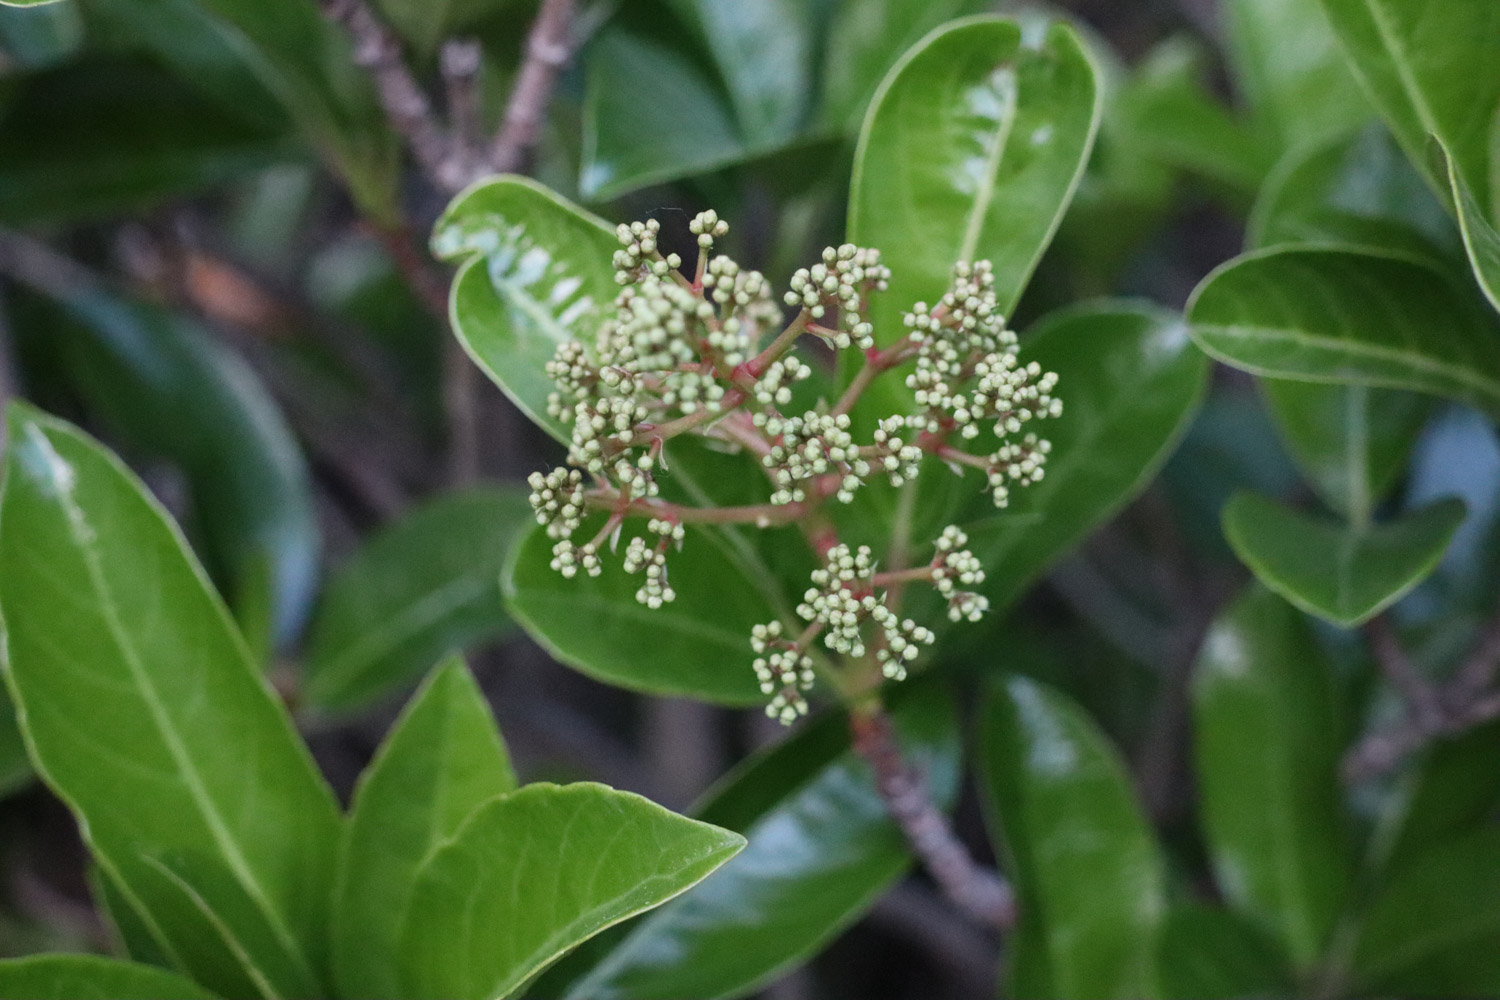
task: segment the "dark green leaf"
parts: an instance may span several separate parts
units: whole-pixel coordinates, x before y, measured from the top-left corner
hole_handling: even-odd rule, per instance
[[[544,369],[560,343],[589,336],[602,324],[617,292],[610,259],[618,244],[609,226],[534,181],[516,177],[502,177],[478,184],[457,198],[435,226],[433,253],[444,259],[463,262],[451,288],[450,312],[455,332],[472,358],[532,420],[564,442],[571,438],[566,426],[547,415],[546,399],[555,388]]]
[[[126,898],[117,881],[95,865],[90,868],[88,878],[89,886],[96,908],[109,926],[117,952],[133,961],[165,968],[173,964],[155,937],[151,928]]]
[[[1368,93],[1414,164],[1426,172],[1436,191],[1447,193],[1449,180],[1429,154],[1429,135],[1434,135],[1448,147],[1459,176],[1473,189],[1485,217],[1492,218],[1494,196],[1490,164],[1493,121],[1500,104],[1500,75],[1492,71],[1500,61],[1500,6],[1485,0],[1447,0],[1417,4],[1408,0],[1322,0],[1323,9]]]
[[[1292,607],[1268,592],[1254,586],[1216,619],[1206,638],[1196,666],[1193,692],[1197,766],[1205,836],[1220,889],[1231,906],[1275,934],[1299,968],[1311,964],[1321,953],[1350,889],[1353,863],[1343,815],[1338,770],[1342,739],[1332,695],[1329,667],[1308,626]]]
[[[674,814],[642,798],[589,782],[563,786],[534,784],[480,807],[420,868],[403,924],[401,952],[407,995],[473,1000],[508,996],[567,950],[608,927],[682,893],[724,864],[746,845],[740,835]]]
[[[1138,805],[1130,777],[1116,750],[1083,710],[1062,695],[1026,677],[1014,676],[995,692],[985,712],[983,760],[992,816],[1019,890],[1020,921],[1010,962],[1015,996],[1147,998],[1157,995],[1156,938],[1165,909],[1164,871],[1155,838]]]
[[[848,747],[847,719],[838,714],[824,718],[731,774],[697,814],[699,819],[742,832],[750,845],[713,878],[632,925],[624,939],[568,991],[574,1000],[673,1000],[684,997],[708,999],[749,994],[818,949],[861,914],[911,863],[905,842],[873,786],[868,765]],[[902,700],[892,711],[907,760],[925,775],[938,802],[949,803],[957,789],[959,747],[950,704],[930,685]]]
[[[3,0],[3,6],[22,7],[35,6],[58,2],[61,0]]]
[[[587,72],[582,159],[579,184],[581,196],[596,201],[610,200],[634,189],[712,170],[750,156],[752,151],[738,131],[724,98],[699,66],[665,41],[645,36],[623,27],[612,27],[601,32],[585,53]],[[652,95],[641,94],[642,81],[648,81]]]
[[[1436,567],[1466,512],[1462,501],[1447,499],[1383,524],[1336,522],[1300,513],[1254,494],[1242,492],[1231,499],[1224,512],[1224,531],[1230,545],[1263,584],[1303,610],[1346,628],[1361,624],[1405,595]]]
[[[44,4],[33,4],[25,9],[12,5],[0,4],[0,53],[16,66],[32,70],[45,68],[64,62],[76,54],[83,42],[83,24],[76,1]]]
[[[344,835],[334,899],[333,945],[335,976],[342,997],[379,999],[402,996],[396,952],[400,920],[410,899],[418,869],[483,802],[516,789],[516,778],[487,703],[462,661],[454,659],[439,667],[412,699],[361,778]]]
[[[275,402],[254,373],[206,330],[180,316],[151,305],[127,301],[79,287],[56,303],[35,302],[36,313],[19,313],[16,322],[41,349],[58,352],[77,390],[113,431],[137,449],[171,459],[186,472],[191,492],[193,529],[213,573],[238,611],[267,599],[275,636],[285,642],[301,628],[315,585],[320,541],[306,463]]]
[[[1482,829],[1432,849],[1407,867],[1394,874],[1372,902],[1364,917],[1352,964],[1361,994],[1417,997],[1492,996],[1500,992],[1500,830]]]
[[[828,32],[824,57],[821,120],[831,128],[857,130],[871,98],[885,74],[900,57],[934,29],[955,18],[984,12],[991,6],[981,0],[841,0],[837,3]]]
[[[138,60],[95,60],[25,77],[6,112],[0,112],[0,221],[13,224],[79,220],[143,210],[170,199],[194,194],[298,154],[280,131],[240,117],[189,89],[164,71]]]
[[[1318,4],[1300,0],[1230,0],[1224,6],[1226,35],[1237,82],[1254,114],[1280,150],[1288,150],[1309,141],[1323,141],[1327,136],[1350,131],[1374,114],[1355,79]]]
[[[937,30],[905,55],[884,79],[865,120],[856,154],[847,229],[851,241],[880,249],[893,272],[889,289],[872,303],[871,322],[888,343],[902,334],[901,313],[920,300],[934,303],[950,283],[955,262],[990,259],[1001,310],[1009,315],[1069,202],[1089,154],[1099,120],[1101,98],[1094,67],[1073,30],[1061,23],[1052,26],[1039,46],[1022,45],[1022,30],[1012,21],[976,17]]]
[[[1053,314],[1023,340],[1022,357],[1060,374],[1058,394],[1065,402],[1062,416],[1047,421],[1040,431],[1054,444],[1043,481],[1013,492],[1009,508],[966,526],[972,547],[987,568],[986,592],[997,606],[1012,602],[1038,574],[1143,489],[1172,451],[1196,409],[1205,384],[1207,366],[1176,315],[1148,307],[1123,303],[1097,303]]]
[[[818,26],[818,5],[794,0],[738,0],[732,4],[710,0],[675,0],[674,5],[705,38],[729,92],[740,131],[749,145],[762,147],[792,138],[802,122],[812,85],[814,45]]]
[[[1309,483],[1323,501],[1355,523],[1368,522],[1372,510],[1394,486],[1432,410],[1432,398],[1417,394],[1358,386],[1337,386],[1277,379],[1261,379],[1259,385],[1286,444]]]
[[[1291,974],[1274,940],[1268,940],[1259,928],[1228,911],[1196,903],[1181,903],[1171,906],[1161,933],[1158,962],[1162,981],[1162,995],[1170,1000],[1231,1000],[1255,996],[1294,996]]]
[[[1194,338],[1207,353],[1228,364],[1260,375],[1314,381],[1402,388],[1457,398],[1489,410],[1500,410],[1500,328],[1467,288],[1421,260],[1397,253],[1379,254],[1337,246],[1278,247],[1243,255],[1215,269],[1195,290],[1186,311]]]
[[[282,962],[291,954],[303,971],[321,969],[338,822],[336,805],[286,715],[251,661],[224,608],[161,508],[119,462],[75,429],[29,409],[14,406],[0,512],[0,607],[5,623],[8,680],[40,775],[76,813],[95,857],[175,960],[211,989],[242,996],[247,975],[276,976],[260,990],[294,994],[303,984]],[[234,892],[254,921],[239,922],[242,911],[191,914],[189,888],[215,906]],[[229,885],[186,886],[174,859],[222,872]],[[238,968],[222,964],[214,940],[227,934],[242,948]],[[265,930],[274,938],[274,951],[251,951]]]
[[[1299,147],[1284,157],[1262,187],[1247,225],[1247,249],[1259,249],[1283,243],[1330,242],[1388,250],[1401,249],[1413,255],[1443,259],[1458,256],[1458,240],[1452,220],[1422,176],[1415,170],[1384,127],[1374,124],[1356,133]]]
[[[1491,305],[1500,311],[1500,231],[1485,215],[1472,189],[1459,174],[1457,160],[1450,154],[1448,158],[1448,174],[1457,217],[1465,246],[1475,277]]]
[[[1433,848],[1484,826],[1500,806],[1500,771],[1493,765],[1500,756],[1500,723],[1492,722],[1433,745],[1414,772],[1413,779],[1400,790],[1393,808],[1394,832],[1384,856],[1387,869],[1394,871]]]
[[[690,527],[682,549],[668,554],[668,573],[677,598],[654,611],[634,599],[643,578],[624,573],[619,556],[604,551],[602,576],[567,579],[550,567],[553,542],[539,525],[517,541],[502,584],[508,606],[515,619],[557,659],[607,683],[656,694],[680,694],[726,704],[747,705],[764,700],[751,667],[750,629],[778,618],[753,580],[706,533]]]
[[[211,994],[195,983],[167,971],[149,966],[91,955],[52,954],[0,961],[0,1000],[209,1000]]]
[[[395,522],[365,544],[328,581],[311,632],[306,662],[305,705],[324,711],[352,711],[391,693],[427,671],[444,653],[468,647],[503,633],[512,624],[504,610],[498,581],[513,539],[533,518],[524,493],[508,488],[476,488],[447,494]]]

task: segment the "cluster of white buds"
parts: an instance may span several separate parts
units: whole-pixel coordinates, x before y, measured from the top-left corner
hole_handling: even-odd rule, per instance
[[[830,306],[838,309],[841,325],[847,328],[832,334],[831,343],[841,349],[856,346],[862,350],[874,348],[874,327],[862,319],[868,294],[873,291],[884,291],[888,286],[891,271],[881,263],[879,250],[844,244],[836,248],[828,247],[823,250],[821,262],[795,272],[789,282],[789,290],[783,298],[787,305],[805,308],[814,320],[821,320]]]
[[[887,475],[892,486],[900,486],[918,475],[924,454],[919,447],[906,443],[900,435],[906,424],[906,419],[899,415],[894,415],[880,421],[873,434],[874,450],[881,468]]]
[[[794,355],[787,355],[771,363],[756,381],[755,398],[758,403],[767,408],[787,406],[792,402],[792,385],[810,377],[814,370]]]
[[[861,546],[854,550],[842,544],[829,550],[824,567],[811,573],[813,586],[806,591],[797,612],[806,622],[823,625],[823,642],[831,651],[856,659],[867,655],[864,623],[872,623],[882,640],[874,654],[886,677],[899,680],[906,676],[905,666],[918,655],[921,647],[934,642],[935,634],[911,619],[901,619],[885,602],[885,595],[877,593],[874,586],[875,562],[869,546]]]
[[[615,271],[616,282],[623,285],[631,284],[648,274],[662,278],[681,265],[681,259],[677,254],[660,255],[657,247],[660,229],[660,224],[656,219],[617,226],[616,235],[623,248],[615,252],[612,261]]]
[[[984,583],[985,575],[981,561],[965,547],[968,540],[966,534],[956,526],[947,526],[935,543],[936,553],[932,570],[933,583],[938,592],[948,600],[949,619],[956,622],[961,620],[978,621],[989,608],[989,602],[986,597],[969,589]]]
[[[729,226],[727,222],[719,219],[716,212],[712,209],[699,213],[689,224],[689,229],[697,238],[697,242],[700,249],[706,251],[713,247],[715,238],[725,236],[729,231]]]
[[[904,319],[917,346],[916,367],[906,380],[923,412],[906,420],[909,427],[936,432],[949,427],[965,440],[975,439],[986,425],[1002,445],[988,457],[987,477],[997,507],[1008,504],[1009,483],[1028,484],[1042,478],[1042,465],[1051,446],[1030,434],[1020,446],[1006,441],[1032,419],[1060,416],[1062,401],[1051,395],[1057,384],[1057,374],[1043,371],[1036,362],[1021,366],[1017,358],[1018,342],[999,310],[990,262],[956,265],[953,284],[934,309],[919,301]]]
[[[578,469],[557,468],[544,475],[539,472],[532,472],[527,480],[531,491],[528,498],[539,524],[545,526],[548,536],[555,539],[569,537],[581,524],[584,508],[582,476]]]
[[[808,704],[803,693],[812,687],[814,679],[813,660],[798,643],[785,637],[780,621],[753,626],[750,644],[756,656],[753,666],[762,693],[772,698],[765,712],[785,725],[808,713]]]
[[[871,470],[869,462],[862,455],[850,432],[851,420],[847,414],[834,415],[809,411],[802,415],[778,419],[766,425],[768,432],[777,435],[778,440],[761,460],[772,476],[775,489],[769,501],[775,506],[807,500],[807,495],[802,483],[820,476],[834,474],[840,477],[836,494],[838,501],[848,503]]]

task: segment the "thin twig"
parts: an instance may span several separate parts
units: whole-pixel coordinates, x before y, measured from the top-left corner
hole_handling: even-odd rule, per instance
[[[528,34],[524,60],[509,98],[499,132],[491,146],[487,160],[490,168],[501,173],[518,172],[524,168],[540,136],[545,114],[558,74],[572,56],[574,0],[543,0],[539,13]]]
[[[905,835],[909,845],[946,897],[960,910],[982,925],[1001,930],[1013,925],[1017,916],[1013,890],[999,873],[976,862],[956,835],[942,811],[934,804],[925,778],[903,760],[890,720],[880,710],[853,713],[850,720],[854,748],[874,769],[877,788],[890,814]]]
[[[1371,619],[1365,626],[1365,632],[1376,660],[1385,676],[1405,701],[1412,718],[1419,728],[1431,732],[1439,731],[1443,723],[1445,714],[1436,689],[1420,672],[1405,651],[1388,616],[1382,613]]]
[[[477,163],[483,130],[477,91],[477,79],[482,65],[482,48],[474,39],[454,39],[445,42],[440,51],[439,66],[444,83],[449,118],[451,125],[454,154],[467,163]]]
[[[1435,729],[1426,729],[1411,718],[1368,735],[1345,757],[1342,774],[1347,782],[1356,782],[1387,772],[1404,758],[1436,738],[1452,735],[1500,717],[1500,691],[1472,702],[1458,711],[1448,713]]]
[[[1451,707],[1458,707],[1468,702],[1492,685],[1500,669],[1500,606],[1497,606],[1492,616],[1482,627],[1470,652],[1454,673],[1444,693],[1444,701]]]

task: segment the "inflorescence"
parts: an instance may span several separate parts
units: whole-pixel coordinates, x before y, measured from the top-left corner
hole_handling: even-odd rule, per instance
[[[912,581],[928,582],[947,602],[951,620],[978,620],[989,604],[977,591],[985,572],[956,525],[944,529],[928,567],[880,573],[872,550],[827,540],[823,503],[846,503],[878,476],[898,487],[915,479],[928,458],[982,472],[995,505],[1006,506],[1011,488],[1040,481],[1051,444],[1028,430],[1031,421],[1060,414],[1056,375],[1018,360],[1018,342],[1000,310],[988,261],[958,264],[951,285],[934,305],[918,301],[904,317],[905,330],[885,348],[867,317],[870,295],[886,290],[890,276],[878,250],[847,245],[824,249],[819,262],[795,273],[781,302],[799,310],[789,325],[764,276],[712,251],[729,226],[710,210],[691,221],[699,256],[691,279],[681,272],[682,258],[659,249],[659,223],[653,220],[617,227],[615,312],[592,343],[561,344],[545,371],[555,384],[547,412],[572,428],[567,467],[530,476],[532,507],[553,542],[552,567],[566,577],[602,573],[602,550],[617,551],[627,523],[645,525],[624,544],[623,569],[643,577],[635,598],[652,609],[674,600],[667,554],[684,543],[684,523],[695,521],[820,525],[817,546],[824,560],[796,612],[806,627],[794,637],[778,621],[755,627],[751,640],[754,669],[773,716],[787,723],[808,710],[804,693],[814,684],[814,644],[846,660],[875,662],[885,677],[899,680],[934,633],[895,611],[891,592]],[[659,498],[666,441],[685,432],[707,436],[756,456],[768,480],[766,505],[722,510],[682,507]],[[804,333],[862,358],[862,368],[839,400],[793,409],[797,386],[815,373],[812,366],[792,352]],[[851,412],[874,377],[904,367],[914,407],[876,418],[865,441]]]

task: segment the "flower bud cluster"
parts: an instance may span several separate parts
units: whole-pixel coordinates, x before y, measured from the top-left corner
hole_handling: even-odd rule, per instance
[[[1032,419],[1060,416],[1063,403],[1052,395],[1057,383],[1057,374],[1043,371],[1036,362],[1021,366],[1017,358],[1018,342],[999,310],[991,264],[985,261],[955,266],[953,283],[934,309],[919,301],[904,318],[917,349],[915,370],[906,379],[924,413],[907,419],[908,427],[936,432],[949,428],[965,441],[977,438],[986,424],[1002,446],[988,457],[987,474],[996,506],[1007,505],[1009,484],[1028,484],[1040,479],[1048,445],[1031,434],[1019,447],[1005,441]]]
[[[803,307],[816,320],[822,319],[830,306],[839,310],[840,325],[846,328],[831,335],[833,344],[840,349],[855,346],[864,351],[875,346],[873,325],[863,320],[866,298],[871,291],[884,291],[888,286],[891,271],[880,262],[880,251],[847,244],[823,249],[821,262],[795,272],[789,282],[789,290],[783,298],[787,305]]]
[[[964,588],[976,587],[984,582],[985,576],[982,563],[972,552],[965,548],[968,540],[966,534],[956,526],[949,525],[935,543],[937,552],[932,569],[933,584],[940,594],[948,600],[948,613],[950,620],[957,622],[961,620],[978,621],[989,608],[989,600],[982,595]]]
[[[921,646],[931,644],[936,637],[930,630],[910,619],[902,619],[886,605],[884,595],[876,593],[874,586],[875,562],[870,548],[866,545],[853,550],[842,544],[829,550],[824,567],[810,574],[814,586],[806,591],[797,612],[805,621],[823,625],[823,642],[831,651],[856,659],[867,655],[864,624],[870,623],[881,640],[875,654],[885,676],[894,680],[906,677],[906,664],[917,657]]]
[[[656,219],[617,226],[616,235],[623,249],[615,251],[612,261],[616,282],[622,285],[628,285],[640,280],[648,274],[658,277],[664,277],[681,265],[681,259],[677,254],[660,255],[657,247],[660,229],[660,224]]]
[[[761,461],[771,475],[775,489],[769,500],[774,506],[806,501],[807,494],[803,484],[818,477],[831,474],[840,476],[836,497],[841,502],[849,502],[865,477],[871,473],[870,463],[862,457],[850,431],[851,420],[847,414],[834,415],[808,411],[802,415],[775,419],[765,425],[768,432],[777,435],[777,440]]]
[[[803,693],[811,688],[814,680],[813,660],[798,643],[784,637],[782,624],[777,620],[768,624],[753,626],[750,644],[756,656],[753,666],[762,693],[772,698],[766,710],[768,716],[787,725],[808,712],[808,704]]]
[[[623,568],[628,573],[644,572],[645,580],[634,596],[638,602],[652,609],[656,609],[674,600],[676,595],[668,580],[666,554],[667,547],[674,542],[680,547],[684,534],[683,526],[663,519],[651,519],[647,530],[659,537],[659,541],[652,547],[643,536],[635,536],[628,543],[624,557]]]

